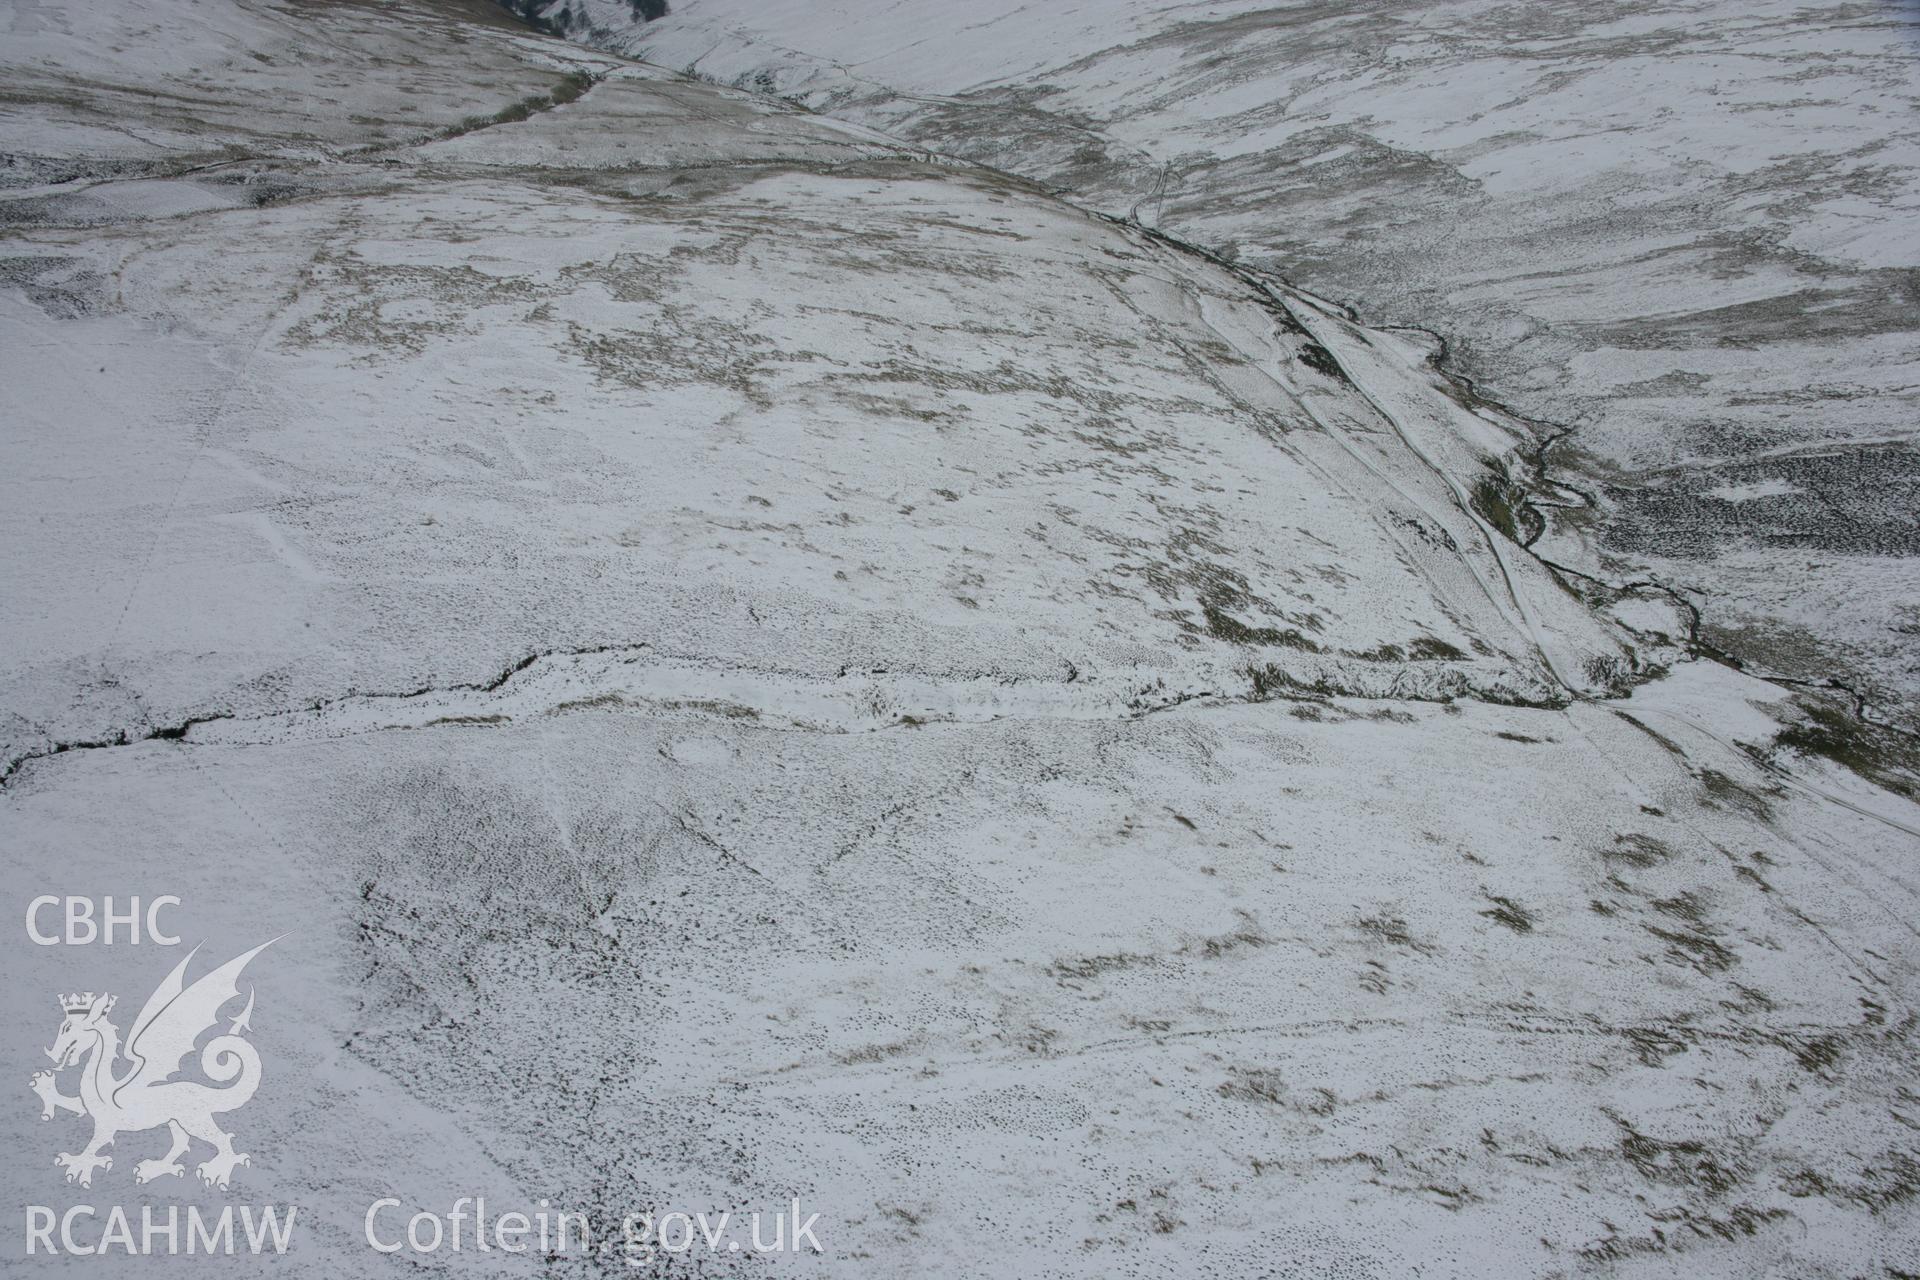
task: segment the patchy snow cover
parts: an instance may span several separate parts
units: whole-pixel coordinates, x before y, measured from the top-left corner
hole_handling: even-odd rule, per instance
[[[1881,713],[1920,731],[1920,662],[1909,615],[1920,606],[1913,425],[1920,417],[1920,337],[1912,278],[1920,259],[1920,27],[1911,4],[1766,3],[1447,0],[1420,4],[995,0],[950,5],[862,0],[825,5],[683,0],[661,21],[638,23],[623,0],[554,0],[542,8],[590,42],[766,92],[1058,186],[1083,203],[1138,219],[1357,306],[1371,322],[1420,325],[1447,336],[1449,364],[1550,433],[1575,428],[1548,454],[1553,470],[1593,495],[1599,516],[1567,529],[1563,552],[1588,572],[1622,583],[1654,573],[1701,608],[1703,633],[1763,671],[1856,687]],[[1707,488],[1767,478],[1805,489],[1804,503],[1763,509],[1665,497],[1656,482],[1677,465]],[[1874,606],[1837,595],[1825,566],[1861,557],[1874,565]],[[1773,581],[1792,581],[1806,605],[1782,616],[1766,594]]]
[[[874,1276],[1848,1274],[1920,1269],[1912,1032],[1920,807],[1881,738],[1693,653],[1683,603],[1555,575],[1532,553],[1508,473],[1526,429],[1434,371],[1424,337],[1362,327],[1325,301],[1064,204],[1017,178],[933,159],[880,134],[502,27],[481,6],[202,3],[178,26],[75,0],[12,13],[11,171],[0,265],[5,442],[0,819],[17,893],[168,893],[222,955],[288,931],[257,965],[262,1093],[236,1120],[252,1156],[235,1195],[302,1208],[288,1275],[411,1275],[421,1259],[369,1249],[362,1220],[380,1196],[439,1212],[476,1193],[505,1208],[768,1210],[797,1198],[821,1216],[819,1258],[699,1257],[705,1272]],[[62,991],[157,979],[143,952],[34,947],[15,935],[4,1004],[23,1080],[0,1125],[13,1204],[226,1202],[220,1192],[130,1180],[141,1137],[86,1189],[49,1163],[79,1121],[43,1124],[25,1086]],[[566,1261],[467,1252],[430,1261],[478,1273],[631,1272],[618,1255]],[[143,94],[167,102],[165,128],[115,133]]]

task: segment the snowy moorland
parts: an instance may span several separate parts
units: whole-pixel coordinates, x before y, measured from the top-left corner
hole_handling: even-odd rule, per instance
[[[6,466],[0,469],[0,824],[17,918],[34,894],[178,895],[181,930],[219,960],[281,934],[252,970],[261,1092],[232,1120],[252,1158],[226,1189],[133,1172],[166,1138],[126,1133],[85,1186],[52,1163],[85,1129],[32,1097],[65,991],[114,989],[132,1009],[177,955],[8,942],[15,1106],[0,1109],[13,1205],[296,1203],[302,1233],[276,1275],[635,1274],[621,1256],[378,1253],[362,1237],[369,1204],[552,1203],[613,1220],[635,1209],[818,1211],[819,1255],[689,1255],[663,1273],[872,1276],[1880,1276],[1920,1272],[1920,868],[1913,743],[1835,699],[1738,670],[1698,643],[1707,610],[1617,548],[1640,508],[1616,496],[1579,523],[1587,482],[1536,466],[1539,433],[1441,364],[1429,333],[1362,324],[1340,304],[1394,275],[1330,248],[1285,275],[1247,271],[1271,212],[1169,186],[1160,226],[1101,215],[1134,160],[1071,193],[957,158],[892,87],[844,121],[533,32],[477,0],[176,0],[149,6],[27,0],[0,9],[0,360]],[[1893,401],[1911,345],[1894,321],[1828,358],[1877,390],[1831,428],[1850,450]],[[1592,384],[1511,388],[1592,400],[1592,455],[1631,444],[1565,319],[1485,360],[1566,361]],[[1790,481],[1677,448],[1693,471],[1765,504]],[[1048,82],[1076,31],[1050,26],[1011,48]],[[1145,67],[1091,61],[1088,82],[1162,84],[1199,51]],[[1624,278],[1597,264],[1594,312],[1620,324]],[[1044,146],[980,127],[1057,184]],[[1759,355],[1787,382],[1799,339],[1784,332]],[[717,46],[729,79],[774,37]],[[1856,607],[1893,611],[1910,560]],[[699,31],[696,3],[632,39]],[[1806,625],[1853,654],[1840,610]],[[1441,289],[1456,244],[1404,296]],[[1465,335],[1492,313],[1448,293]],[[1100,40],[1144,40],[1082,6]],[[185,1274],[193,1258],[115,1263]],[[1363,164],[1337,198],[1365,205]]]
[[[1044,182],[1093,207],[1142,221],[1355,306],[1370,322],[1423,327],[1447,339],[1449,366],[1530,419],[1544,470],[1581,493],[1553,516],[1551,555],[1613,583],[1655,576],[1701,610],[1701,638],[1756,670],[1852,690],[1881,720],[1920,730],[1920,473],[1913,454],[1920,377],[1920,8],[1894,3],[1447,0],[1416,5],[1108,0],[935,5],[904,0],[845,0],[829,5],[680,0],[664,21],[639,23],[628,0],[550,0],[534,7],[589,41],[769,93]]]

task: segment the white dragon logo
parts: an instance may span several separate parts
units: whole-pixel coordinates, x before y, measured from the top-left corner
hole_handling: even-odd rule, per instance
[[[258,1053],[240,1034],[249,1028],[254,993],[226,1032],[209,1040],[199,1054],[200,1070],[220,1087],[174,1077],[202,1035],[217,1024],[222,1007],[240,995],[236,982],[244,966],[277,938],[242,954],[187,986],[184,974],[198,947],[177,965],[150,996],[132,1025],[123,1051],[118,1028],[107,1019],[116,998],[90,992],[60,997],[64,1018],[49,1054],[55,1070],[35,1072],[29,1083],[41,1100],[43,1121],[63,1110],[92,1117],[93,1137],[81,1154],[60,1153],[55,1159],[68,1182],[90,1187],[95,1169],[112,1169],[112,1158],[100,1154],[121,1133],[168,1126],[172,1145],[164,1157],[136,1163],[137,1182],[184,1174],[180,1160],[195,1138],[214,1146],[214,1155],[196,1168],[200,1179],[211,1186],[227,1189],[235,1166],[250,1163],[248,1155],[234,1151],[232,1137],[215,1124],[213,1116],[238,1109],[252,1098],[262,1077]],[[77,1098],[60,1093],[55,1074],[78,1064],[81,1071]],[[123,1073],[115,1070],[122,1056],[131,1064]]]

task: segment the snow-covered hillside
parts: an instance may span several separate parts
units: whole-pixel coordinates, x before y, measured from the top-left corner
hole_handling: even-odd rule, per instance
[[[563,1206],[606,1221],[636,1210],[818,1211],[819,1256],[690,1255],[667,1274],[1054,1276],[1864,1275],[1919,1271],[1914,760],[1906,740],[1701,655],[1671,594],[1556,574],[1526,543],[1541,501],[1579,502],[1528,471],[1532,431],[1433,366],[1430,338],[1356,323],[1330,301],[890,134],[530,33],[476,0],[355,4],[222,0],[140,7],[43,0],[3,11],[0,539],[0,828],[18,915],[34,894],[176,894],[183,928],[223,958],[270,936],[251,1022],[266,1081],[236,1122],[253,1157],[229,1192],[132,1174],[166,1139],[128,1133],[85,1188],[52,1164],[85,1130],[28,1093],[66,991],[115,989],[134,1007],[176,955],[6,942],[16,1099],[0,1116],[15,1205],[298,1203],[302,1234],[276,1275],[632,1274],[621,1255],[381,1254],[363,1239],[369,1204]]]
[[[1559,527],[1555,555],[1614,582],[1655,574],[1701,608],[1704,637],[1761,671],[1855,688],[1881,716],[1920,730],[1920,503],[1913,449],[1920,385],[1920,126],[1920,16],[1910,5],[1772,2],[1317,4],[992,0],[966,5],[854,0],[827,5],[684,0],[665,21],[639,23],[622,0],[563,0],[543,6],[593,42],[767,92],[1048,183],[1087,204],[1159,227],[1357,306],[1371,322],[1424,326],[1448,339],[1450,365],[1534,420],[1553,473],[1589,496]]]

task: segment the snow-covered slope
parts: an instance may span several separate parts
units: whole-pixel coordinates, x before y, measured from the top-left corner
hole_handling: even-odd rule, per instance
[[[1880,713],[1920,730],[1920,595],[1913,440],[1920,366],[1914,271],[1920,267],[1920,19],[1911,5],[1773,2],[1315,4],[995,0],[956,6],[882,0],[815,5],[683,0],[665,20],[640,24],[620,0],[562,0],[543,6],[590,41],[771,93],[1058,186],[1083,202],[1154,225],[1353,304],[1373,322],[1424,326],[1447,337],[1449,364],[1559,440],[1547,455],[1555,475],[1587,491],[1577,518],[1560,520],[1554,555],[1616,582],[1653,573],[1701,607],[1704,636],[1762,671],[1856,688]]]
[[[165,13],[73,1],[10,11],[4,238],[0,832],[18,893],[179,894],[182,924],[223,956],[286,930],[257,973],[262,1093],[236,1120],[253,1155],[234,1196],[303,1206],[290,1275],[411,1275],[418,1259],[369,1250],[361,1224],[379,1196],[443,1213],[458,1195],[525,1210],[542,1200],[608,1220],[638,1210],[817,1210],[823,1255],[775,1263],[831,1276],[1853,1274],[1916,1269],[1914,860],[1920,829],[1896,742],[1694,654],[1670,598],[1557,578],[1525,548],[1508,478],[1527,430],[1433,370],[1419,335],[1359,327],[1330,305],[990,171],[936,159],[877,133],[504,27],[479,5],[205,3]],[[22,1091],[0,1117],[14,1204],[227,1202],[232,1195],[130,1176],[157,1136],[127,1136],[89,1189],[64,1185],[49,1156],[80,1140],[72,1116],[43,1124],[26,1089],[62,992],[158,981],[147,953],[36,947],[15,936],[4,1000]],[[560,1262],[469,1253],[436,1261],[488,1273],[628,1272],[618,1255]],[[766,1260],[719,1254],[704,1274],[758,1274]]]

